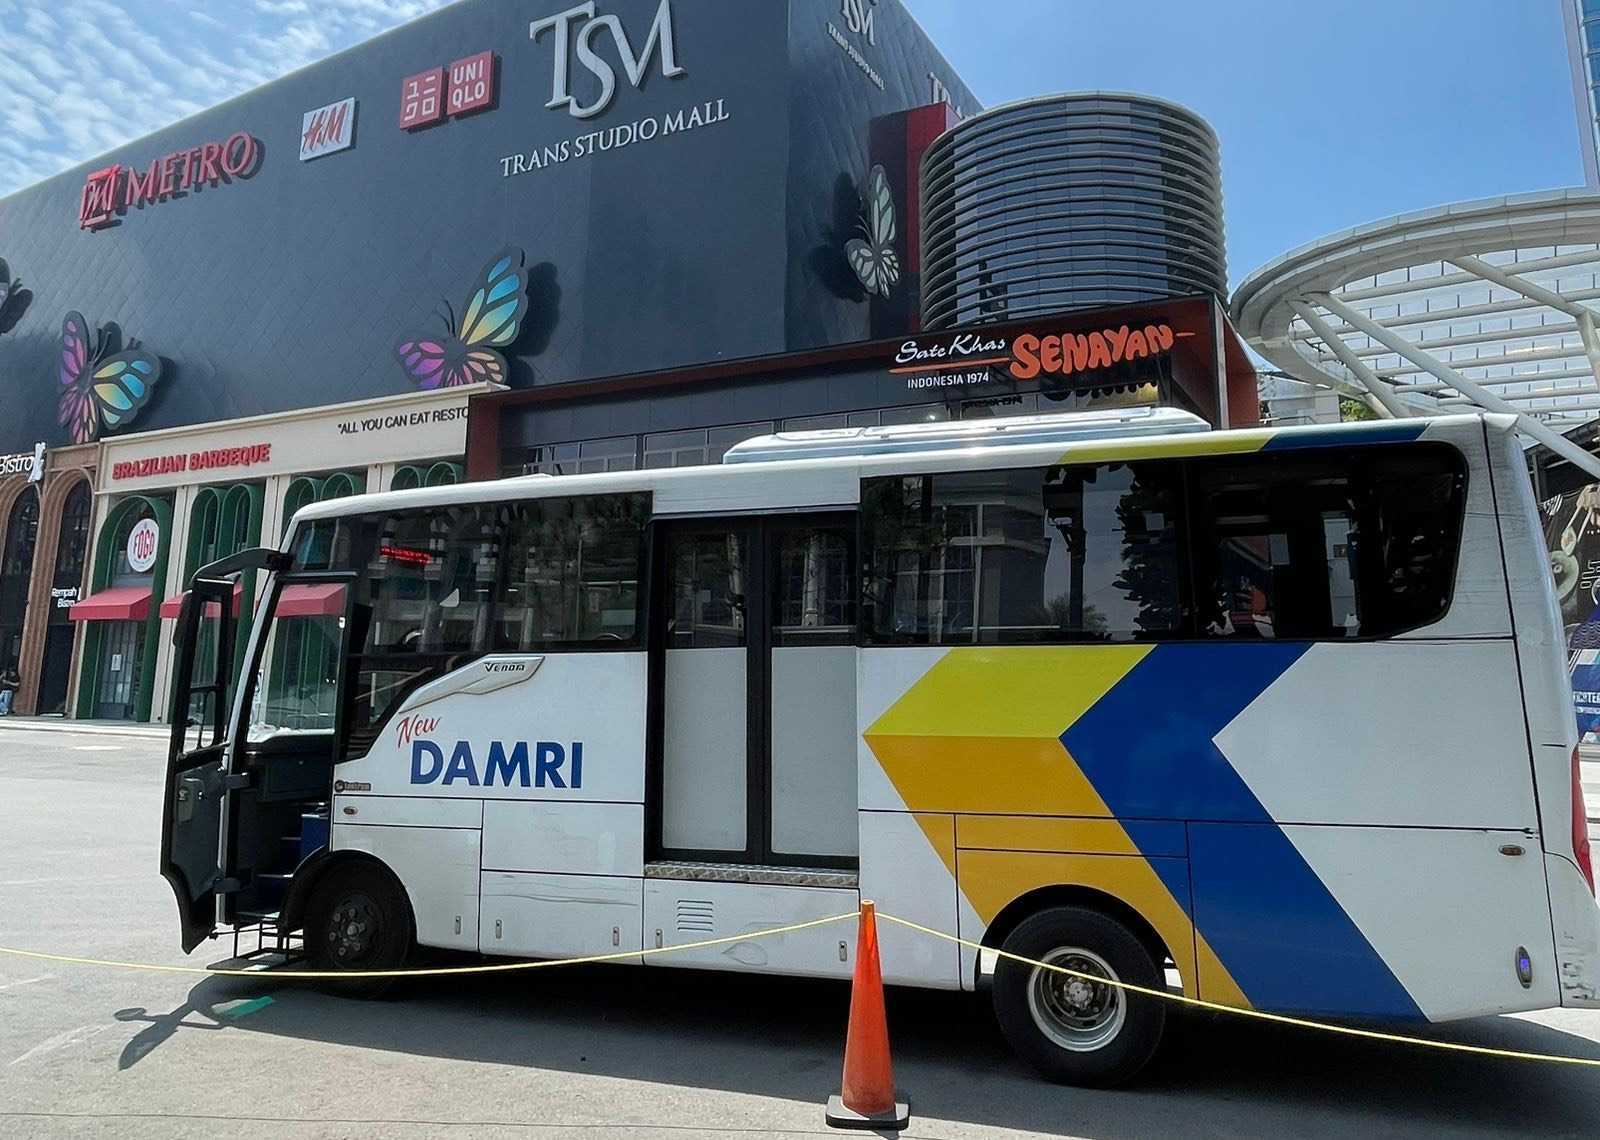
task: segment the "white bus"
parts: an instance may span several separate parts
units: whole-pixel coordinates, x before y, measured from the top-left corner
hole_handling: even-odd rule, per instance
[[[248,552],[198,573],[181,620],[161,869],[176,890],[186,951],[223,928],[302,932],[305,955],[321,969],[398,969],[418,946],[536,958],[665,947],[849,912],[862,900],[937,930],[1088,973],[1243,1007],[1333,1018],[1433,1021],[1599,1002],[1600,942],[1561,633],[1533,495],[1510,419],[1488,415],[1220,433],[1176,409],[767,436],[737,446],[722,465],[485,482],[344,498],[301,509],[281,550]],[[1088,1084],[1127,1080],[1160,1040],[1168,1003],[1007,961],[889,924],[880,932],[886,981],[955,990],[988,987],[1008,1041],[1047,1077]],[[848,978],[854,929],[847,923],[639,960],[645,965]],[[234,583],[245,572],[265,576],[243,662],[229,661]]]

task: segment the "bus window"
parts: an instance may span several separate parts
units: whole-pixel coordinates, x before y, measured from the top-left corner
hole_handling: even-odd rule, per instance
[[[1171,462],[1139,462],[1091,466],[971,472],[865,480],[862,500],[867,576],[862,598],[866,641],[881,644],[1015,644],[1148,639],[1180,631],[1183,569],[1177,519],[1181,495],[1181,466]]]
[[[491,610],[499,568],[500,546],[496,505],[462,505],[393,515],[378,520],[366,573],[356,585],[356,626],[351,635],[351,661],[354,678],[349,710],[348,755],[362,755],[393,705],[424,680],[442,674],[466,658],[483,652],[488,640]]]
[[[643,562],[644,526],[649,514],[649,499],[645,493],[526,501],[508,505],[505,571],[498,596],[491,648],[504,652],[583,647],[637,647],[642,643],[639,587]]]
[[[1336,639],[1389,636],[1439,620],[1448,606],[1460,536],[1465,484],[1459,457],[1447,447],[1416,447],[1331,454],[1242,456],[1193,463],[1195,576],[1201,605],[1200,628],[1204,636],[1251,639]]]

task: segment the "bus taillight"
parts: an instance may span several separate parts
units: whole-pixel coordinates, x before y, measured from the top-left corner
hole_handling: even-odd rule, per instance
[[[1572,752],[1571,769],[1572,790],[1571,795],[1572,842],[1575,859],[1593,894],[1595,889],[1595,883],[1588,832],[1588,823],[1581,777],[1579,748],[1575,747]]]

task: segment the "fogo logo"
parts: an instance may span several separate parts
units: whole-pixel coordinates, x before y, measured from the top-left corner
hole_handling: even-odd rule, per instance
[[[676,60],[672,18],[671,0],[661,0],[640,50],[636,52],[617,14],[596,15],[595,0],[588,0],[559,13],[529,23],[530,40],[538,41],[542,33],[552,30],[554,46],[551,96],[545,107],[552,109],[566,108],[573,117],[584,119],[598,115],[610,105],[616,93],[616,72],[610,62],[597,53],[594,40],[601,27],[609,32],[630,85],[638,89],[646,75],[652,56],[660,52],[660,74],[665,78],[679,78],[686,73]],[[580,103],[571,91],[571,55],[575,51],[578,63],[599,81],[601,91],[589,104]]]
[[[440,719],[413,715],[401,718],[396,731],[396,745],[411,747],[410,784],[417,785],[439,784],[446,787],[458,783],[473,787],[502,787],[579,789],[582,783],[583,749],[582,741],[565,744],[551,741],[491,741],[480,762],[469,740],[456,740],[447,759],[444,746],[426,737],[438,729]]]

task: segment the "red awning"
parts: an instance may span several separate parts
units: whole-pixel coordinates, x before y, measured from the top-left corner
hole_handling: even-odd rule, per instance
[[[345,609],[345,586],[340,583],[320,583],[316,584],[293,584],[283,587],[278,598],[275,614],[278,618],[288,617],[343,616]]]
[[[162,604],[159,611],[162,618],[176,618],[180,616],[182,604],[190,591],[184,592],[167,599]],[[234,584],[233,592],[232,613],[235,618],[239,615],[243,588],[242,581]],[[218,617],[219,606],[214,603],[208,603],[206,617]]]
[[[77,621],[140,621],[148,617],[153,590],[148,586],[111,587],[95,593],[73,605],[69,611],[70,619]]]

